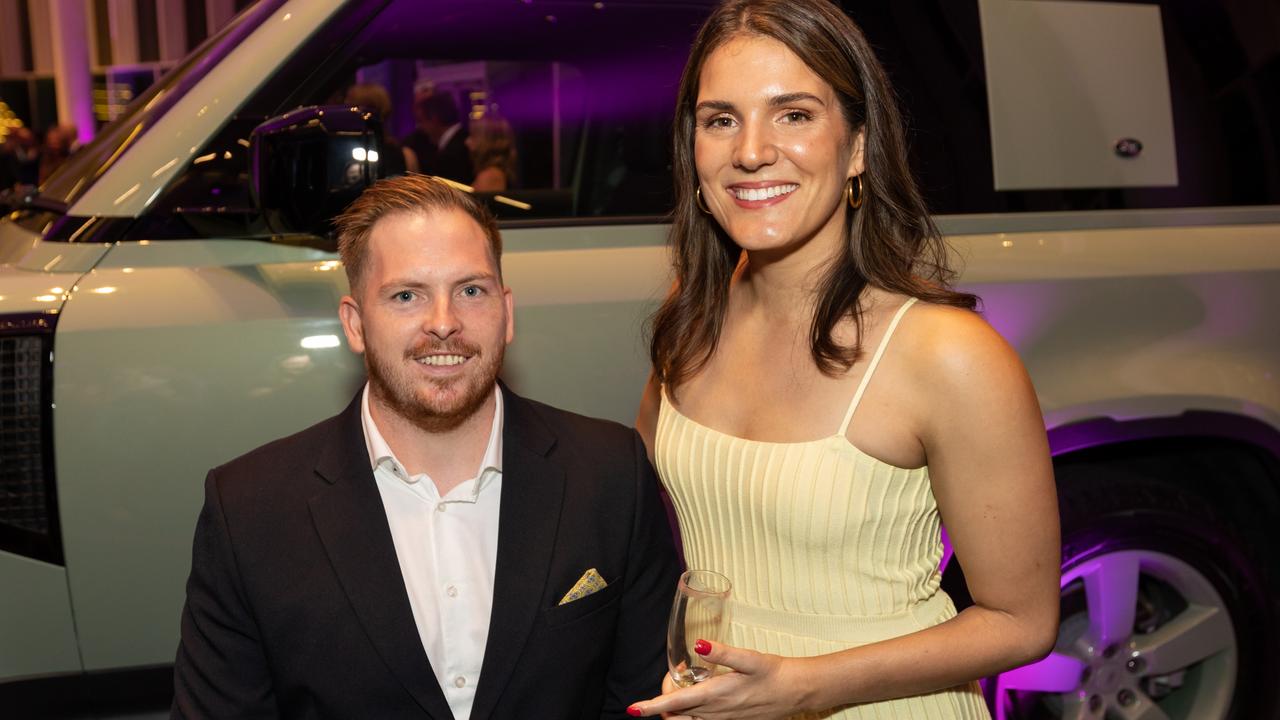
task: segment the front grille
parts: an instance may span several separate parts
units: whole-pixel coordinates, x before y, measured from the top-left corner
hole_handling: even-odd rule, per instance
[[[48,315],[0,316],[0,549],[55,563],[61,563],[62,557],[57,515],[51,439],[52,419],[52,376],[53,322],[56,316]]]
[[[49,516],[44,473],[41,389],[43,374],[43,337],[0,337],[0,462],[0,523],[39,534],[49,534]]]

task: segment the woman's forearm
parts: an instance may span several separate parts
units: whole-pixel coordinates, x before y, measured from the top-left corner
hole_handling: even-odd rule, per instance
[[[1002,611],[972,606],[950,620],[925,630],[836,653],[808,658],[794,658],[789,669],[802,696],[801,703],[806,710],[817,711],[839,706],[924,694],[948,688],[1036,661],[1046,655],[1052,648],[1057,625],[1048,618],[1021,618]]]

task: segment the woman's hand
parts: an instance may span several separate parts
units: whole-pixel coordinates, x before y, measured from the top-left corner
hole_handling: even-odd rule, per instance
[[[689,688],[676,688],[668,676],[663,683],[663,694],[658,697],[631,705],[627,713],[637,717],[661,715],[669,720],[682,720],[690,717],[702,720],[775,720],[805,711],[809,694],[803,667],[810,660],[806,658],[785,658],[715,643],[705,643],[708,651],[702,654],[708,661],[731,670]]]
[[[672,679],[670,673],[664,673],[662,687],[662,691],[663,695],[675,692],[680,689]],[[665,720],[696,720],[690,716],[682,714],[664,712],[660,715]],[[633,711],[630,708],[628,713],[633,712],[637,714],[641,713],[638,709]]]

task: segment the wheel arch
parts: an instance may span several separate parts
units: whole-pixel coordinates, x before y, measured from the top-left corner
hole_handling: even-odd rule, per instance
[[[1263,572],[1274,581],[1280,581],[1280,551],[1270,549],[1267,537],[1276,532],[1272,524],[1280,515],[1280,429],[1254,417],[1229,412],[1192,410],[1177,415],[1120,420],[1107,417],[1078,421],[1047,430],[1059,494],[1070,493],[1074,481],[1100,465],[1176,484],[1209,502],[1231,517],[1240,519],[1242,533],[1256,537],[1258,550],[1263,554]],[[952,562],[949,543],[944,551],[942,586],[953,598],[958,609],[972,604],[959,562]]]

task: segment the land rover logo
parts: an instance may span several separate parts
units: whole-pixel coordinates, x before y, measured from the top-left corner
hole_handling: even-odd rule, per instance
[[[1115,143],[1114,150],[1117,155],[1124,158],[1135,158],[1143,151],[1143,144],[1138,140],[1134,138],[1122,138]]]

